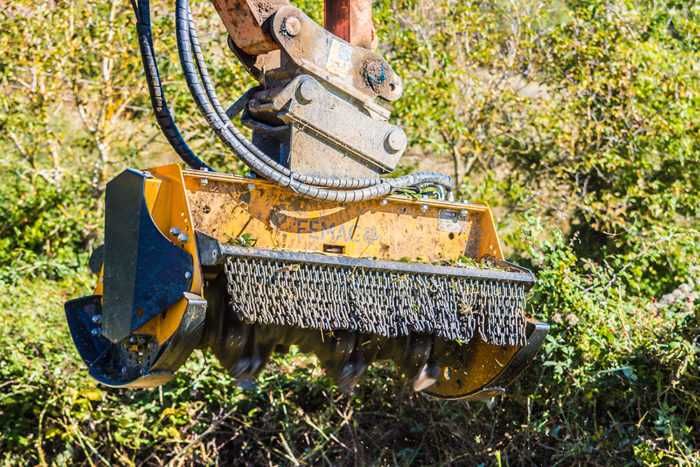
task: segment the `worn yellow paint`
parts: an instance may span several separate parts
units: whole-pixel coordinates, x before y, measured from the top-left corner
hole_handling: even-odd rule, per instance
[[[155,168],[150,172],[155,176],[145,180],[144,194],[145,202],[154,223],[164,236],[168,237],[174,244],[188,252],[193,257],[194,269],[191,287],[189,291],[198,295],[203,296],[203,280],[200,268],[193,225],[187,198],[184,189],[184,183],[181,170],[177,164]],[[179,325],[187,305],[187,300],[183,298],[169,309],[134,332],[138,334],[146,334],[155,336],[158,343],[162,344],[173,335]],[[174,226],[189,237],[185,243],[176,240],[169,232]],[[103,287],[102,271],[95,289],[95,294],[102,295]]]
[[[245,236],[254,240],[256,247],[295,251],[338,253],[353,257],[430,262],[453,262],[463,255],[478,258],[486,256],[503,259],[490,210],[487,206],[431,200],[417,200],[393,196],[384,199],[342,205],[303,198],[288,189],[260,180],[253,180],[234,176],[193,171],[184,171],[186,189],[196,229],[211,236],[224,243],[233,243]],[[454,216],[458,221],[449,223],[445,216]]]
[[[176,164],[149,169],[153,177],[145,181],[145,201],[154,223],[166,237],[193,256],[194,273],[190,292],[203,296],[203,279],[196,246],[195,231],[201,231],[224,243],[234,243],[244,236],[254,241],[256,247],[295,251],[319,252],[369,258],[429,262],[453,262],[463,255],[477,259],[483,257],[503,258],[490,209],[486,205],[457,203],[392,196],[385,199],[342,205],[303,198],[287,189],[266,181],[210,172],[183,170]],[[187,304],[184,298],[175,305],[140,328],[135,332],[154,335],[161,345],[173,335],[180,323]],[[174,226],[189,237],[183,244],[168,233]],[[102,294],[101,274],[94,293]],[[444,216],[452,216],[456,221],[447,221]]]
[[[456,360],[441,366],[441,373],[436,383],[425,391],[437,397],[446,398],[464,398],[478,391],[488,387],[491,382],[502,372],[518,350],[516,346],[499,346],[486,343],[477,337],[467,344],[440,342],[435,345],[442,346],[449,346],[451,350],[438,349],[438,353],[452,355]]]

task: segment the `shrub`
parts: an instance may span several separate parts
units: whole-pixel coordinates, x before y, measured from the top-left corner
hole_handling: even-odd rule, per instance
[[[460,464],[700,464],[699,263],[700,254],[699,7],[691,2],[630,0],[485,2],[441,0],[381,0],[374,4],[382,50],[405,80],[405,96],[396,104],[395,118],[412,138],[406,165],[448,170],[458,179],[461,197],[490,203],[509,255],[537,272],[538,281],[531,294],[529,313],[553,326],[539,358],[506,399],[488,404],[432,401],[409,393],[389,366],[376,366],[351,398],[337,393],[309,358],[296,354],[276,358],[252,391],[243,391],[207,356],[196,353],[173,381],[159,391],[120,391],[98,387],[87,376],[70,341],[60,305],[65,299],[90,292],[85,257],[101,232],[101,196],[106,180],[128,165],[150,165],[175,160],[151,120],[127,2],[15,2],[0,14],[0,132],[0,323],[0,389],[0,455],[5,463],[157,463],[161,462],[285,464],[289,463]],[[203,124],[179,80],[172,17],[158,14],[154,22],[168,94],[186,136],[197,151],[223,169],[239,168]],[[223,30],[209,8],[202,36],[224,98],[232,100],[249,82],[223,46]],[[320,18],[320,1],[299,3]],[[192,5],[199,19],[206,3]],[[159,12],[172,6],[155,2]]]

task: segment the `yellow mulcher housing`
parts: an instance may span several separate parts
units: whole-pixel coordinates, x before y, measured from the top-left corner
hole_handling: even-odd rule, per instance
[[[444,175],[420,174],[390,179],[378,176],[393,169],[407,144],[402,130],[388,123],[376,99],[392,100],[400,96],[400,80],[381,58],[325,31],[283,0],[264,17],[251,16],[257,0],[215,0],[224,22],[236,10],[273,45],[253,55],[239,47],[241,33],[229,28],[231,47],[262,83],[225,112],[218,103],[203,62],[187,0],[178,0],[178,46],[189,87],[212,127],[257,176],[242,177],[214,172],[193,155],[182,139],[165,104],[153,53],[147,0],[135,3],[141,50],[156,115],[163,132],[183,159],[197,170],[168,165],[143,171],[127,169],[106,186],[105,245],[94,252],[90,267],[100,276],[93,295],[66,302],[66,314],[75,345],[95,379],[114,387],[152,387],[167,382],[195,348],[211,349],[226,370],[242,382],[256,377],[273,352],[283,352],[293,345],[315,355],[343,390],[350,390],[373,360],[392,360],[416,390],[441,398],[485,398],[500,393],[533,358],[547,333],[547,326],[524,317],[526,293],[535,280],[531,272],[505,262],[490,209],[483,205],[450,201]],[[227,119],[243,111],[242,121],[253,130],[253,142],[243,141]],[[363,80],[345,78],[356,71]],[[350,178],[335,177],[338,169]]]

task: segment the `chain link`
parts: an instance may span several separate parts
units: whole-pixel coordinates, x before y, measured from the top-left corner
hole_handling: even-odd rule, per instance
[[[476,333],[486,342],[497,345],[523,345],[525,341],[525,323],[524,312],[526,288],[524,284],[499,280],[423,274],[410,274],[381,270],[310,264],[229,256],[226,260],[225,268],[232,309],[245,322],[330,330],[345,329],[388,337],[404,336],[414,333],[433,335],[449,340],[470,341]]]

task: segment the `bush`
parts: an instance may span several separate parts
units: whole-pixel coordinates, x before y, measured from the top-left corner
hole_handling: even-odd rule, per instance
[[[434,0],[381,0],[374,4],[383,51],[404,78],[406,93],[396,106],[395,118],[412,138],[407,164],[453,172],[463,197],[488,201],[497,215],[499,231],[511,257],[535,270],[539,279],[530,296],[529,313],[553,326],[538,360],[505,399],[488,404],[434,401],[409,393],[388,365],[374,367],[353,396],[339,395],[310,358],[296,354],[276,358],[253,390],[243,392],[210,357],[196,353],[174,381],[157,391],[120,391],[99,387],[89,379],[71,343],[60,306],[67,298],[89,293],[92,280],[85,270],[87,254],[101,233],[103,184],[127,165],[148,166],[174,160],[150,118],[127,2],[15,2],[1,14],[0,101],[0,323],[0,388],[0,455],[5,463],[174,463],[331,464],[688,464],[700,464],[700,309],[699,302],[700,215],[699,12],[697,4],[671,1],[497,2]],[[185,134],[202,156],[231,171],[238,167],[207,130],[178,78],[171,17],[158,14],[154,22],[167,90]],[[205,2],[193,5],[198,18],[206,7],[205,40],[223,96],[231,101],[249,82],[223,46],[223,30]],[[320,2],[301,2],[319,19]]]
[[[0,227],[0,282],[13,282],[20,278],[37,277],[56,280],[71,275],[86,262],[87,254],[102,225],[98,203],[92,187],[83,180],[77,179],[65,180],[59,186],[41,177],[34,178],[33,182],[7,172],[3,177],[4,184],[0,187],[0,218],[4,220]]]

